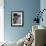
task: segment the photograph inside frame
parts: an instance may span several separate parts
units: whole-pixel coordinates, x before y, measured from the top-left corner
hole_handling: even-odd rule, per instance
[[[24,22],[24,11],[12,11],[11,14],[11,22],[12,26],[22,26]]]

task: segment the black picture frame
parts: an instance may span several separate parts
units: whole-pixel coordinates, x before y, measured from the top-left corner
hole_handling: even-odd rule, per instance
[[[20,27],[24,26],[24,11],[11,11],[11,26],[14,27]]]

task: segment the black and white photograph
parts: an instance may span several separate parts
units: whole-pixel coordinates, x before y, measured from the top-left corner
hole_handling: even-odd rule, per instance
[[[23,22],[24,20],[23,21],[24,17],[23,19],[24,15],[23,16],[24,12],[22,11],[12,11],[11,16],[11,25],[14,26],[23,26]]]

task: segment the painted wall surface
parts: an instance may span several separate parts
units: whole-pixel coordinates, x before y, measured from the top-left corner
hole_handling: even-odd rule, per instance
[[[31,31],[32,27],[32,22],[35,16],[36,17],[38,15],[34,14],[39,11],[40,7],[40,0],[5,0],[4,3],[4,32],[5,40],[10,41],[18,41],[19,39],[24,37],[27,33]],[[24,26],[22,27],[11,27],[11,11],[17,11],[20,10],[24,11]]]
[[[43,23],[41,20],[40,25],[41,25],[46,27],[46,10],[44,10],[42,17],[43,17]],[[42,12],[43,9],[46,9],[46,0],[41,0],[40,3],[40,8]]]

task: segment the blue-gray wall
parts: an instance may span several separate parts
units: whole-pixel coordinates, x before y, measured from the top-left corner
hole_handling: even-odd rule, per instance
[[[34,17],[36,17],[36,14],[35,14],[38,10],[39,12],[40,6],[40,0],[5,0],[4,3],[5,1],[4,6],[5,4],[4,11],[4,30],[5,34],[4,32],[5,38],[5,40],[10,41],[17,41],[21,38],[25,36],[30,30],[31,32],[32,25],[33,21],[32,23]],[[18,11],[19,10],[23,10],[24,12],[24,26],[22,27],[11,27],[11,11]]]
[[[46,27],[46,10],[43,12],[42,18],[43,16],[43,23],[41,20],[40,25],[41,25]],[[41,10],[46,9],[46,4],[46,0],[41,0],[40,3],[40,10],[43,11]]]

